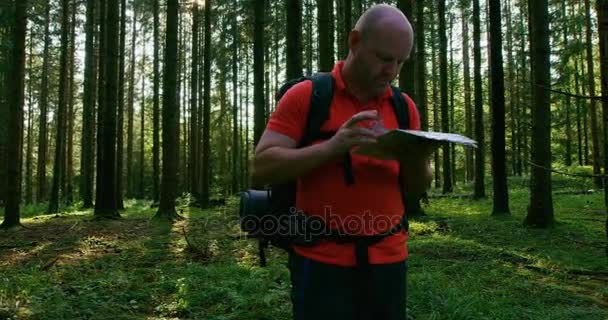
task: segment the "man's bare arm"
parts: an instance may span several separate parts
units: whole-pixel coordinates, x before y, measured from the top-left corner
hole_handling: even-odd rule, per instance
[[[289,137],[270,130],[265,131],[256,147],[252,173],[253,184],[257,186],[280,183],[294,179],[307,173],[311,170],[349,151],[352,146],[375,142],[375,133],[368,129],[355,126],[359,122],[365,120],[377,120],[379,115],[374,111],[364,111],[355,115],[343,124],[334,136],[330,139],[321,143],[297,149],[297,142]]]

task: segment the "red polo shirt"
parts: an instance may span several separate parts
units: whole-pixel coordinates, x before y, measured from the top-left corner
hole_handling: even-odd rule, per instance
[[[321,216],[332,228],[358,235],[372,235],[386,231],[399,222],[404,211],[398,178],[399,172],[398,161],[382,160],[351,154],[355,184],[349,185],[345,184],[343,167],[340,159],[326,163],[298,179],[297,185],[296,206],[307,214]],[[398,128],[398,122],[392,103],[392,91],[388,86],[383,95],[376,98],[364,105],[347,91],[341,73],[344,62],[337,63],[332,71],[335,82],[329,118],[322,126],[321,131],[335,131],[356,113],[366,110],[377,110],[386,128],[391,129]],[[280,133],[298,141],[303,138],[312,90],[312,81],[305,81],[295,85],[283,96],[268,122],[267,129]],[[339,244],[329,241],[323,241],[314,247],[295,247],[294,250],[301,255],[325,263],[346,266],[356,266],[354,244]],[[371,264],[393,263],[407,259],[406,231],[386,238],[369,248],[369,260]],[[412,100],[406,96],[409,106],[410,128],[418,130],[420,126],[419,114]]]

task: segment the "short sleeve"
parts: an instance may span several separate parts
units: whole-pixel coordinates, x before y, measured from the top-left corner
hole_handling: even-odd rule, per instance
[[[307,116],[310,106],[310,100],[312,92],[312,81],[306,80],[295,85],[288,90],[279,101],[275,110],[271,115],[267,125],[267,129],[287,136],[296,141],[300,141],[303,136],[306,125]]]
[[[420,116],[417,107],[415,103],[409,96],[404,94],[408,107],[409,115],[409,122],[410,120],[409,127],[413,130],[419,130],[421,129]]]

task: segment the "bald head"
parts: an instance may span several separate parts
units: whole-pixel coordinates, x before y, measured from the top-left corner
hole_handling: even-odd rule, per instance
[[[356,23],[354,30],[359,32],[361,36],[361,41],[371,37],[375,37],[378,33],[395,32],[400,33],[404,36],[403,40],[413,43],[413,31],[411,25],[405,15],[398,9],[392,6],[385,4],[378,4],[371,7],[366,11],[363,14]]]

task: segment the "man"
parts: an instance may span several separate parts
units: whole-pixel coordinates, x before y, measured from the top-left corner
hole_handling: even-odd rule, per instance
[[[321,130],[337,132],[330,139],[316,142],[308,146],[297,148],[305,129],[312,88],[312,81],[303,81],[290,88],[280,100],[256,148],[253,175],[254,181],[259,184],[273,184],[297,179],[296,207],[306,214],[322,217],[332,229],[342,230],[354,235],[371,236],[387,231],[399,223],[404,211],[402,191],[412,194],[421,194],[430,186],[431,174],[428,160],[433,150],[421,146],[413,150],[391,150],[400,160],[381,160],[362,156],[352,152],[357,146],[376,143],[376,133],[369,126],[380,123],[387,129],[399,128],[392,101],[390,83],[398,74],[403,62],[409,58],[413,43],[413,32],[410,24],[401,11],[389,5],[377,5],[364,12],[348,37],[349,53],[345,61],[338,62],[331,73],[335,81],[329,118],[322,126]],[[291,273],[294,319],[405,319],[407,252],[406,244],[407,232],[403,230],[365,248],[365,272],[361,272],[362,267],[355,244],[325,240],[311,247],[293,247],[289,264]],[[345,183],[342,156],[351,151],[352,170],[355,183]],[[407,96],[411,129],[420,129],[419,115],[413,102]]]

